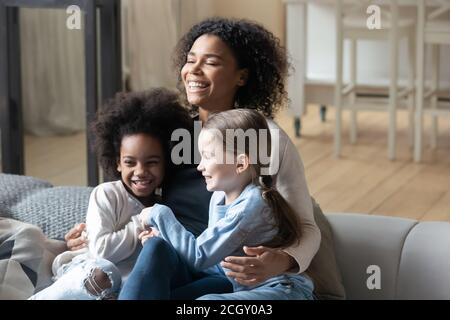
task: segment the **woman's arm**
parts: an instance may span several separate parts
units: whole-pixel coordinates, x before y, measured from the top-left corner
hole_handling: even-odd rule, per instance
[[[286,200],[298,215],[301,223],[301,238],[299,244],[289,247],[284,251],[294,258],[297,264],[297,273],[303,273],[308,268],[320,245],[321,237],[320,231],[314,219],[313,206],[313,202],[307,186],[303,163],[295,146],[283,130],[280,129],[280,146],[285,140],[285,145],[283,154],[280,160],[280,167],[275,182],[275,187]]]

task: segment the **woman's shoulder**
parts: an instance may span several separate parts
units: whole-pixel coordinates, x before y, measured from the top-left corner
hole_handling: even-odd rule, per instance
[[[281,145],[285,146],[288,141],[291,141],[288,135],[273,119],[267,118],[266,119],[273,141],[276,137],[277,138],[279,139],[278,143]],[[276,136],[275,138],[274,136],[275,134]]]
[[[276,122],[271,119],[267,119],[267,121],[271,135],[271,154],[269,174],[273,176],[277,176],[281,167],[283,166],[285,162],[289,163],[293,158],[300,157],[297,149],[293,142],[287,134]]]

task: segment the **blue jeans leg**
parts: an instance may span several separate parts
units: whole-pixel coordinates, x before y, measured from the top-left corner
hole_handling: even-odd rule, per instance
[[[291,278],[287,281],[280,281],[266,284],[250,290],[245,290],[224,294],[207,294],[197,299],[200,300],[313,300],[313,287],[312,283],[309,279],[297,277],[299,278]]]
[[[141,300],[194,299],[208,293],[215,293],[230,292],[232,288],[231,284],[225,276],[215,275],[211,275],[201,272],[193,272],[179,256],[175,249],[167,242],[160,238],[155,237],[146,241],[134,267],[123,287],[119,295],[119,299],[126,300]]]
[[[170,299],[171,288],[173,283],[182,282],[186,283],[190,281],[192,277],[189,271],[184,265],[171,245],[163,239],[154,236],[146,241],[139,255],[135,265],[119,294],[119,300],[151,300],[155,299],[159,300]]]
[[[231,283],[225,276],[219,275],[209,275],[202,273],[200,276],[200,278],[188,284],[174,289],[171,295],[171,299],[176,300],[189,300],[196,299],[202,296],[207,294],[214,293],[220,294],[233,292],[233,287]]]

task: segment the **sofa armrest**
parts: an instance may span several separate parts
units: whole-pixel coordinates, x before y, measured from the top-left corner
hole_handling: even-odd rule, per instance
[[[335,246],[336,258],[341,271],[344,285],[346,289],[347,299],[396,299],[396,286],[401,254],[405,240],[411,230],[418,222],[414,220],[390,217],[358,214],[328,214],[327,217],[332,227]],[[368,278],[373,274],[367,270],[372,264],[380,268],[381,289],[369,289],[367,285]]]
[[[410,232],[404,244],[397,283],[397,298],[402,299],[443,299],[450,300],[450,222],[434,221],[428,222],[420,222]]]

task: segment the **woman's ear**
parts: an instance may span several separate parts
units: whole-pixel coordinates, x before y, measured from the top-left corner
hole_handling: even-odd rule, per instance
[[[117,162],[117,171],[120,172],[121,172],[121,168],[120,159],[118,159]]]
[[[246,171],[248,168],[250,164],[249,161],[249,157],[245,154],[239,154],[236,159],[236,170],[237,174],[240,174]]]
[[[248,79],[249,71],[247,68],[243,68],[245,69],[241,69],[240,72],[238,83],[238,86],[242,86],[241,87],[246,85]]]

